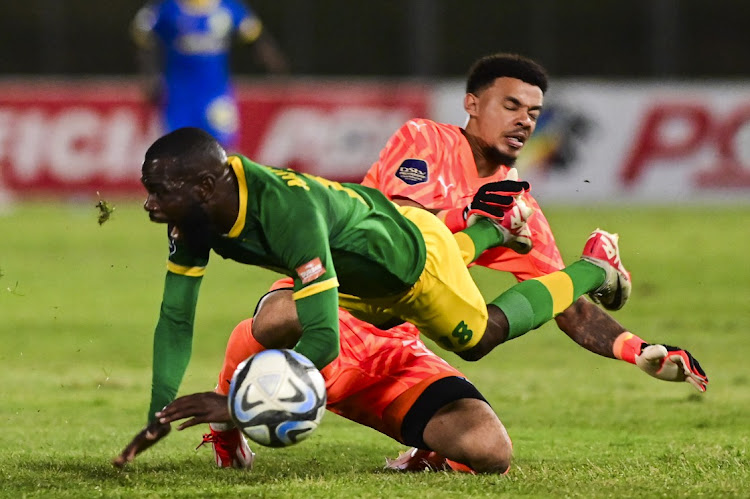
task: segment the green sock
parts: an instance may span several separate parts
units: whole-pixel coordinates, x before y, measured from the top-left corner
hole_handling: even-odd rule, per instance
[[[594,264],[580,260],[566,268],[548,275],[532,279],[519,283],[507,290],[490,303],[500,308],[506,316],[509,324],[509,333],[506,341],[522,335],[529,331],[537,328],[563,311],[577,300],[582,295],[596,289],[604,282],[605,276],[604,270]]]
[[[473,258],[466,263],[474,262],[485,250],[501,245],[504,241],[503,235],[489,219],[480,219],[473,225],[455,234],[466,234],[473,244],[473,250],[468,245],[462,245],[460,236],[456,236],[463,253],[465,251],[469,257],[473,251]]]
[[[606,277],[606,273],[604,269],[594,264],[584,260],[579,260],[560,271],[569,275],[573,285],[573,292],[575,296],[574,301],[579,297],[598,288],[603,284]]]

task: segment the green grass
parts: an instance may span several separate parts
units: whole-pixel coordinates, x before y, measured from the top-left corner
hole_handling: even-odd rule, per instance
[[[99,227],[93,201],[86,204],[24,203],[0,218],[0,418],[0,496],[7,497],[378,497],[750,497],[750,271],[746,255],[750,242],[750,207],[695,208],[546,208],[565,260],[574,261],[589,231],[598,226],[620,233],[624,261],[635,277],[631,303],[615,317],[643,338],[686,347],[698,357],[711,379],[707,394],[700,395],[688,385],[659,382],[630,365],[598,357],[579,348],[551,324],[499,348],[479,363],[469,364],[446,352],[445,357],[466,372],[490,401],[514,439],[515,461],[509,476],[468,476],[444,473],[397,474],[381,471],[385,456],[394,457],[404,447],[377,433],[328,413],[316,434],[296,447],[280,449],[257,448],[256,468],[250,473],[214,469],[210,449],[195,450],[203,427],[176,433],[141,456],[126,472],[114,470],[108,462],[144,423],[150,388],[150,348],[160,297],[167,246],[164,227],[149,223],[138,202],[121,200],[111,220]],[[181,393],[213,389],[227,337],[235,323],[250,314],[257,299],[276,275],[214,258],[202,286],[192,360]],[[511,282],[507,277],[480,269],[473,273],[487,297],[494,297]]]

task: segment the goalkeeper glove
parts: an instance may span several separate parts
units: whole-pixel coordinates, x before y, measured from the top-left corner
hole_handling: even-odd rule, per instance
[[[534,211],[531,207],[527,206],[523,200],[518,197],[514,206],[507,212],[507,216],[503,219],[499,221],[492,219],[495,226],[503,236],[503,246],[507,247],[520,254],[526,254],[531,251],[533,244],[531,231],[527,223]]]
[[[697,360],[687,351],[673,346],[642,343],[640,354],[635,356],[635,363],[642,370],[652,376],[662,380],[679,382],[686,381],[690,383],[703,393],[707,390],[708,378]]]
[[[512,209],[522,194],[530,190],[529,182],[518,181],[518,174],[516,168],[511,168],[503,181],[491,182],[481,186],[474,196],[472,200],[466,207],[449,209],[438,213],[438,216],[452,232],[457,232],[465,229],[474,223],[480,217],[488,218],[499,222],[503,220],[506,213]]]
[[[518,197],[530,189],[530,185],[527,181],[510,180],[506,180],[488,183],[482,186],[475,195],[471,203],[464,208],[463,215],[464,220],[467,222],[467,226],[471,225],[475,217],[480,217],[489,218],[499,222],[503,220],[506,213],[512,209],[515,204]]]

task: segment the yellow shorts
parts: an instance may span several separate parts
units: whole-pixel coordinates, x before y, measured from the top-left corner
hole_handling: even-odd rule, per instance
[[[413,324],[426,336],[449,351],[462,351],[475,346],[485,332],[488,316],[486,305],[482,296],[465,265],[454,236],[440,220],[432,214],[420,208],[399,206],[399,211],[419,228],[424,238],[426,249],[426,261],[424,270],[415,285],[406,292],[398,296],[378,299],[366,299],[340,293],[340,306],[352,312],[354,316],[376,325],[382,324],[395,317]]]

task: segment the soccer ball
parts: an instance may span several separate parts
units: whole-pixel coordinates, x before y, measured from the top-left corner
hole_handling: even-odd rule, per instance
[[[307,438],[318,426],[325,412],[327,398],[324,378],[310,360],[295,351],[287,349],[273,349],[259,352],[238,365],[231,381],[228,399],[229,411],[234,422],[251,440],[265,446],[276,447],[289,446]]]

